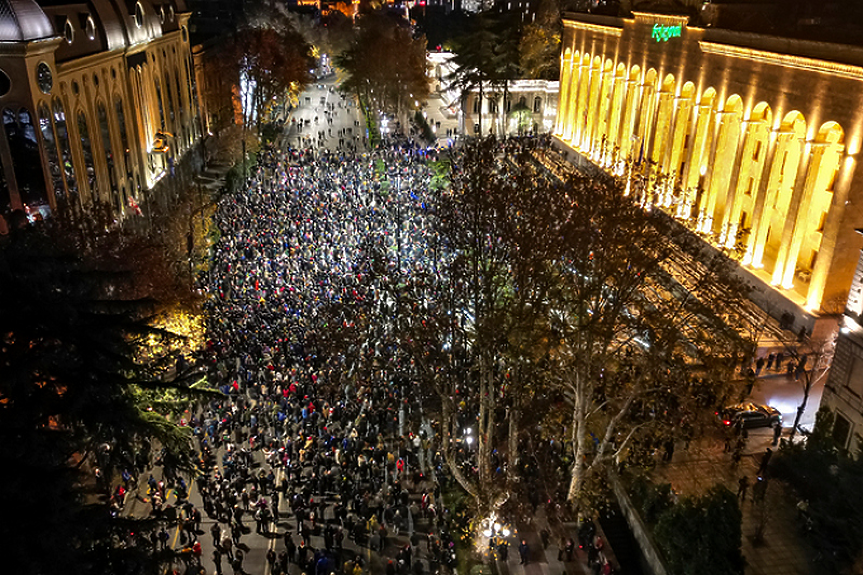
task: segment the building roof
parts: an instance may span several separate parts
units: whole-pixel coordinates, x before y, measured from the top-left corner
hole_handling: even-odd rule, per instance
[[[28,41],[51,37],[55,35],[51,22],[39,6],[34,0],[0,0],[0,42]]]

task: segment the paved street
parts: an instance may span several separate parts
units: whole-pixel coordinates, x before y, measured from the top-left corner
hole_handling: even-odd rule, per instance
[[[291,112],[286,124],[284,142],[294,147],[307,147],[313,144],[334,151],[345,148],[352,144],[358,152],[366,151],[367,147],[364,142],[366,132],[364,120],[354,98],[344,98],[337,89],[337,77],[333,75],[312,84],[299,97],[299,106]]]

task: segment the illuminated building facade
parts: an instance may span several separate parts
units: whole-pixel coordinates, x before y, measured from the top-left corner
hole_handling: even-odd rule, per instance
[[[741,247],[743,269],[763,283],[765,293],[809,317],[840,311],[848,295],[862,239],[854,231],[863,225],[863,178],[857,160],[863,131],[863,49],[724,30],[688,27],[686,17],[636,13],[630,19],[568,13],[564,19],[560,98],[554,132],[560,144],[613,173],[634,175],[626,189],[645,204],[663,209],[719,247]]]
[[[460,129],[461,133],[469,135],[479,135],[480,128],[484,134],[507,135],[550,132],[555,123],[559,83],[555,81],[528,79],[511,80],[507,86],[505,100],[502,85],[486,86],[481,97],[479,90],[475,88],[467,94],[460,118],[462,125]]]
[[[0,103],[4,132],[0,140],[0,216],[23,209],[31,218],[47,214],[63,200],[84,211],[97,202],[109,206],[117,221],[149,200],[147,195],[193,145],[199,135],[189,44],[188,13],[182,0],[93,0],[87,3],[23,0],[0,0]]]

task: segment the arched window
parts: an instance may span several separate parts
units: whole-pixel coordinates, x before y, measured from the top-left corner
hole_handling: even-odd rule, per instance
[[[65,195],[65,191],[62,174],[62,169],[59,160],[59,155],[50,112],[46,104],[43,103],[39,105],[38,119],[51,175],[55,198],[61,198]]]
[[[126,126],[125,116],[123,103],[119,96],[115,96],[114,102],[121,145],[123,150],[123,167],[126,173],[127,177],[131,175],[130,156],[131,151],[130,151]]]
[[[177,97],[177,105],[180,121],[180,132],[185,134],[187,131],[187,127],[185,115],[185,107],[183,102],[180,79],[178,68],[174,67],[175,86]],[[191,138],[187,136],[187,144],[191,144]]]
[[[498,114],[498,100],[496,96],[491,96],[488,100],[489,113],[494,114]]]
[[[158,79],[154,80],[157,99],[157,103],[159,111],[160,121],[161,130],[166,130],[166,122],[163,103],[162,92],[160,83]]]
[[[112,205],[117,214],[122,214],[123,204],[122,198],[119,195],[116,176],[112,142],[105,104],[101,101],[97,105],[97,113],[102,145],[106,160]]]
[[[475,96],[473,102],[473,113],[475,114],[479,114],[481,109],[481,99],[479,96]]]
[[[12,157],[14,173],[22,203],[28,206],[47,205],[47,198],[38,141],[30,113],[24,107],[16,114],[12,109],[6,108],[3,112],[3,120],[10,151]]]
[[[196,85],[192,78],[190,74],[190,70],[188,60],[184,61],[185,76],[187,89],[189,98],[189,102],[190,110],[193,112],[193,116],[197,115],[194,112],[196,109],[196,96],[197,94],[196,89]]]
[[[542,98],[540,97],[535,97],[533,107],[533,112],[536,113],[540,113],[542,110]]]
[[[2,164],[0,162],[0,218],[11,212],[11,198]],[[0,234],[4,233],[5,228],[1,218],[0,220]]]
[[[95,201],[99,200],[98,180],[97,180],[93,157],[91,141],[86,117],[83,111],[78,111],[77,122],[78,133],[80,140],[82,153],[84,160],[84,167],[89,188],[91,192],[92,199]]]
[[[170,79],[166,70],[164,73],[164,82],[165,92],[167,96],[168,104],[168,115],[170,119],[170,125],[169,130],[177,131],[177,127],[175,117],[175,110],[173,92],[172,92]]]
[[[61,153],[62,163],[67,189],[71,193],[78,193],[78,188],[72,158],[65,113],[63,105],[59,98],[54,98],[53,105],[54,123],[56,130],[58,141],[58,146]]]

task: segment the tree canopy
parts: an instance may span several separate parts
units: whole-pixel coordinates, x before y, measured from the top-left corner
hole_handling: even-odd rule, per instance
[[[240,83],[237,92],[246,124],[261,120],[272,100],[289,92],[299,93],[311,79],[310,70],[315,66],[311,53],[311,47],[290,19],[273,10],[267,10],[264,15],[253,13],[232,39],[227,48],[229,54],[224,64],[237,71]]]
[[[111,514],[109,495],[112,479],[124,470],[148,461],[152,450],[165,448],[165,461],[177,468],[191,468],[196,464],[188,429],[180,427],[171,413],[176,401],[191,394],[188,371],[175,374],[172,350],[176,335],[153,326],[152,318],[160,309],[156,302],[125,287],[128,274],[93,257],[85,257],[33,230],[25,230],[9,240],[0,253],[0,457],[10,471],[0,478],[0,505],[7,512],[0,534],[4,542],[4,565],[13,573],[65,573],[72,564],[78,573],[130,573],[154,568],[151,552],[131,535],[145,527]]]
[[[740,322],[735,305],[747,292],[729,274],[730,260],[721,254],[711,255],[662,213],[645,210],[615,179],[572,172],[554,177],[545,165],[552,162],[547,151],[526,141],[515,145],[488,138],[466,146],[453,160],[450,182],[434,209],[437,274],[414,275],[400,295],[416,312],[405,317],[407,335],[401,338],[422,383],[437,393],[445,457],[454,476],[486,512],[499,506],[528,479],[523,473],[536,463],[524,446],[541,439],[563,442],[566,476],[557,479],[570,485],[563,496],[578,506],[594,489],[589,480],[617,461],[640,466],[659,443],[693,432],[731,392],[726,376],[735,356],[751,350],[750,343],[733,328]],[[475,446],[467,449],[463,442],[466,427],[475,431]]]
[[[372,108],[406,118],[407,112],[416,108],[415,102],[425,102],[430,92],[426,59],[426,42],[423,36],[413,37],[411,29],[404,20],[380,10],[362,14],[356,21],[350,46],[336,59],[336,64],[346,73],[341,85],[343,90],[355,93]]]

